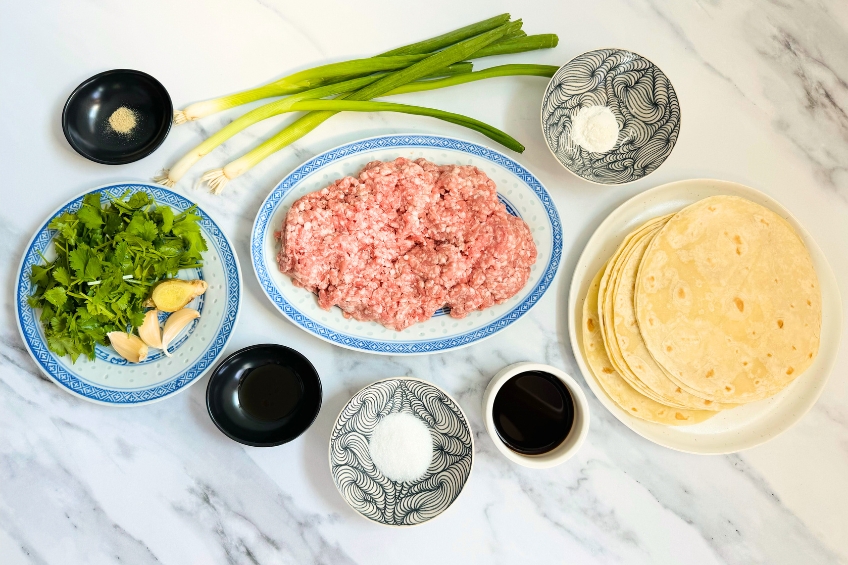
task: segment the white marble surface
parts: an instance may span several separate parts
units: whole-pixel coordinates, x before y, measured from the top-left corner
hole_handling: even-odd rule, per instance
[[[19,2],[0,0],[0,157],[3,173],[0,238],[3,321],[0,331],[0,564],[412,563],[834,563],[848,561],[848,361],[845,336],[837,366],[818,404],[793,429],[762,447],[732,456],[698,457],[651,445],[621,425],[590,395],[593,423],[583,450],[568,464],[548,471],[522,469],[500,456],[483,430],[479,405],[487,380],[504,365],[521,360],[546,361],[579,376],[568,341],[563,310],[573,265],[588,237],[609,211],[633,194],[668,181],[696,177],[726,178],[760,188],[782,202],[805,224],[827,254],[848,299],[848,4],[841,0],[630,0],[501,2],[435,0],[426,2],[238,0],[106,2],[102,0]],[[377,357],[341,350],[296,330],[267,305],[247,263],[249,229],[259,204],[275,183],[302,160],[337,144],[380,133],[411,131],[446,133],[486,142],[479,135],[442,123],[403,115],[338,115],[294,147],[272,157],[217,198],[191,188],[195,176],[238,155],[272,128],[264,124],[213,153],[177,187],[211,212],[235,242],[247,280],[242,317],[229,351],[256,342],[279,342],[298,348],[314,361],[325,384],[325,406],[313,427],[296,442],[274,449],[248,449],[223,437],[207,418],[204,401],[206,378],[175,398],[137,409],[108,409],[67,395],[40,374],[24,349],[13,319],[12,281],[24,244],[46,213],[84,189],[115,180],[148,178],[235,114],[176,128],[160,150],[138,163],[112,168],[86,162],[67,146],[58,123],[63,102],[75,85],[96,72],[115,67],[143,69],[162,80],[178,106],[264,82],[290,70],[377,52],[504,11],[523,17],[528,33],[557,32],[562,40],[557,50],[509,57],[509,61],[560,64],[588,49],[607,46],[629,47],[657,62],[674,82],[682,105],[682,132],[676,151],[654,175],[625,188],[601,188],[579,180],[562,170],[541,142],[538,104],[546,80],[537,78],[505,79],[405,97],[411,101],[472,115],[514,133],[529,149],[517,158],[540,177],[554,195],[564,222],[566,251],[557,282],[531,314],[491,340],[450,354],[410,358]],[[335,492],[327,466],[327,439],[333,419],[350,394],[372,380],[403,373],[429,379],[453,393],[468,413],[477,438],[477,462],[465,495],[439,520],[410,530],[381,528],[356,516]]]

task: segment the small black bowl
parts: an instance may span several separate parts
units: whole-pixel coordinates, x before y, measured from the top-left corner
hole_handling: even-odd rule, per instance
[[[114,165],[125,164],[137,161],[149,155],[161,145],[169,133],[173,117],[173,106],[170,96],[162,84],[150,75],[136,70],[116,69],[97,74],[79,85],[69,97],[63,110],[62,121],[63,132],[71,147],[82,156],[99,163]],[[108,121],[113,112],[123,106],[133,110],[137,117],[137,124],[130,134],[122,135],[109,128]]]
[[[281,345],[261,344],[239,350],[222,361],[211,375],[207,388],[207,407],[209,415],[220,431],[230,438],[243,444],[258,447],[278,446],[295,439],[308,429],[319,413],[322,402],[322,385],[317,372],[309,360],[297,351]]]

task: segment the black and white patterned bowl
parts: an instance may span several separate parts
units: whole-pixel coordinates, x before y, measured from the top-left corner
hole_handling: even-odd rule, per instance
[[[467,418],[457,402],[441,389],[422,380],[408,377],[396,377],[375,382],[356,393],[341,411],[331,433],[329,449],[329,462],[334,482],[344,500],[361,515],[375,522],[390,526],[413,526],[431,520],[446,510],[462,492],[471,472],[473,461],[473,436]],[[399,482],[390,480],[372,463],[369,450],[370,437],[376,425],[387,415],[399,412],[413,413],[427,425],[433,440],[433,457],[425,475],[417,481]]]
[[[650,174],[660,166],[671,153],[679,135],[681,112],[676,92],[666,75],[651,61],[633,52],[619,49],[599,49],[581,54],[564,65],[554,74],[545,91],[541,114],[542,129],[547,145],[559,162],[576,175],[591,182],[608,185],[629,183]],[[588,152],[571,139],[571,120],[581,107],[605,105],[614,113],[620,130],[616,145],[607,153]]]

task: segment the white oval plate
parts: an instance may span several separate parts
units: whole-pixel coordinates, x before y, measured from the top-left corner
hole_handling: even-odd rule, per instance
[[[603,221],[588,242],[577,264],[570,289],[568,312],[570,338],[575,357],[589,387],[604,406],[623,423],[638,434],[660,445],[681,451],[700,454],[719,454],[736,452],[759,445],[775,437],[795,424],[815,403],[822,391],[835,362],[842,331],[841,302],[836,279],[823,253],[811,236],[784,207],[764,193],[737,183],[715,180],[686,180],[659,186],[639,194],[622,204]],[[582,311],[586,293],[593,277],[609,258],[626,235],[644,222],[654,217],[674,212],[701,199],[719,194],[740,196],[762,205],[783,217],[792,225],[807,246],[818,275],[822,294],[822,324],[820,350],[814,363],[788,387],[773,397],[723,412],[701,424],[677,427],[660,425],[635,418],[617,406],[600,387],[588,366],[583,352],[582,331]]]
[[[41,369],[62,388],[89,401],[115,406],[147,404],[173,395],[194,383],[211,367],[227,345],[237,320],[241,298],[241,274],[233,246],[212,219],[198,207],[201,230],[209,249],[203,253],[203,268],[182,271],[177,276],[185,279],[202,278],[209,286],[206,293],[187,305],[200,311],[201,317],[187,326],[175,340],[170,359],[159,350],[151,348],[148,360],[133,365],[117,355],[112,347],[96,346],[94,362],[81,356],[74,364],[69,357],[59,357],[47,348],[38,312],[28,305],[27,298],[32,292],[29,276],[31,265],[42,263],[39,253],[43,253],[49,260],[56,256],[51,245],[56,232],[46,227],[56,215],[78,210],[86,193],[101,193],[101,201],[105,203],[107,196],[119,197],[125,192],[145,191],[158,203],[166,204],[181,212],[194,204],[184,197],[157,185],[141,183],[122,183],[106,185],[86,192],[64,204],[48,217],[29,243],[18,271],[15,295],[18,326],[27,348]]]
[[[529,171],[505,155],[477,144],[442,136],[406,134],[375,137],[340,146],[307,161],[280,182],[262,204],[253,227],[251,239],[251,259],[260,284],[273,305],[299,328],[334,344],[365,352],[394,355],[435,353],[466,346],[481,340],[508,326],[523,315],[539,300],[551,283],[559,265],[562,251],[562,232],[558,213],[546,189]],[[398,332],[376,323],[346,319],[337,306],[328,311],[320,308],[313,293],[292,284],[290,278],[279,271],[276,258],[279,247],[273,236],[282,226],[290,206],[303,195],[320,189],[345,176],[357,174],[368,163],[375,160],[388,161],[401,156],[414,160],[421,157],[438,164],[476,165],[497,184],[499,197],[511,214],[520,216],[530,227],[539,256],[528,281],[519,293],[507,302],[473,313],[462,319],[454,319],[440,309],[431,319]]]

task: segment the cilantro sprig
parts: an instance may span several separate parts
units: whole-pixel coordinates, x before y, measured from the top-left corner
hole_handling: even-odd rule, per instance
[[[60,356],[69,355],[74,362],[82,355],[94,360],[95,344],[108,345],[106,334],[112,331],[127,331],[143,324],[146,301],[153,285],[163,279],[174,277],[180,269],[202,267],[202,252],[208,249],[201,233],[196,205],[176,215],[168,205],[156,205],[146,192],[127,193],[118,198],[111,198],[105,207],[101,207],[100,193],[85,195],[81,208],[76,213],[65,213],[53,219],[47,227],[58,232],[53,241],[57,256],[54,260],[31,266],[30,280],[35,289],[29,300],[30,307],[41,309],[40,319],[43,325],[49,349]]]

